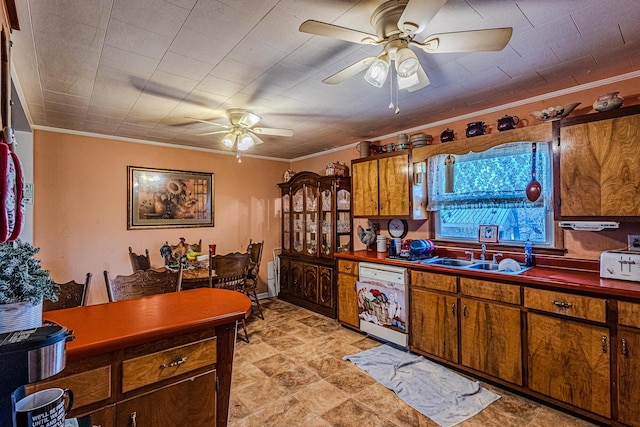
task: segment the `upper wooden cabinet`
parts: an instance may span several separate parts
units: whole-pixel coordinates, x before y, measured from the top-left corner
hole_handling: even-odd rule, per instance
[[[640,217],[640,206],[637,202],[640,192],[640,164],[637,160],[640,137],[640,107],[637,106],[608,112],[619,117],[608,117],[602,113],[577,117],[571,120],[562,121],[559,132],[560,140],[559,159],[556,163],[559,167],[559,209],[556,216],[565,219],[584,217],[618,217],[622,220],[638,220],[629,217]]]
[[[405,151],[368,159],[352,160],[353,217],[409,217],[411,210],[409,187],[409,153]]]
[[[0,78],[0,96],[1,100],[0,111],[2,127],[11,126],[10,107],[11,79],[10,76],[10,49],[11,45],[10,36],[11,30],[20,30],[18,19],[16,6],[14,0],[2,0],[2,7],[1,45],[0,47],[1,55]]]

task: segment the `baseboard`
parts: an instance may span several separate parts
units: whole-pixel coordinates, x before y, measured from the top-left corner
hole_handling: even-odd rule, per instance
[[[270,298],[269,293],[267,292],[263,292],[265,293],[261,293],[257,294],[258,299],[265,299]]]

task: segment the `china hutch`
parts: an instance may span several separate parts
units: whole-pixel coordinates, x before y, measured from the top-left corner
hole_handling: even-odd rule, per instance
[[[279,184],[282,196],[282,253],[280,257],[280,287],[279,298],[335,319],[337,300],[334,252],[352,251],[351,181],[349,177],[321,176],[312,172],[298,172],[287,182]]]

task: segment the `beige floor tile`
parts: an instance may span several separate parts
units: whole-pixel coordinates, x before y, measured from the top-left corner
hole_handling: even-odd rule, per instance
[[[380,416],[378,411],[374,411],[370,408],[352,399],[349,399],[322,415],[322,418],[328,422],[333,426],[338,427],[365,426],[388,427],[397,427],[398,425]]]
[[[331,384],[323,380],[320,380],[299,389],[293,396],[306,407],[316,414],[320,415],[335,407],[348,399],[349,396]]]

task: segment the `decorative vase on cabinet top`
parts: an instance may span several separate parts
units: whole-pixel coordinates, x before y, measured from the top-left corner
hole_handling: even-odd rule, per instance
[[[619,92],[612,92],[601,96],[594,102],[593,106],[594,110],[601,112],[608,111],[613,109],[618,108],[623,104],[624,99],[620,95],[619,97]]]

